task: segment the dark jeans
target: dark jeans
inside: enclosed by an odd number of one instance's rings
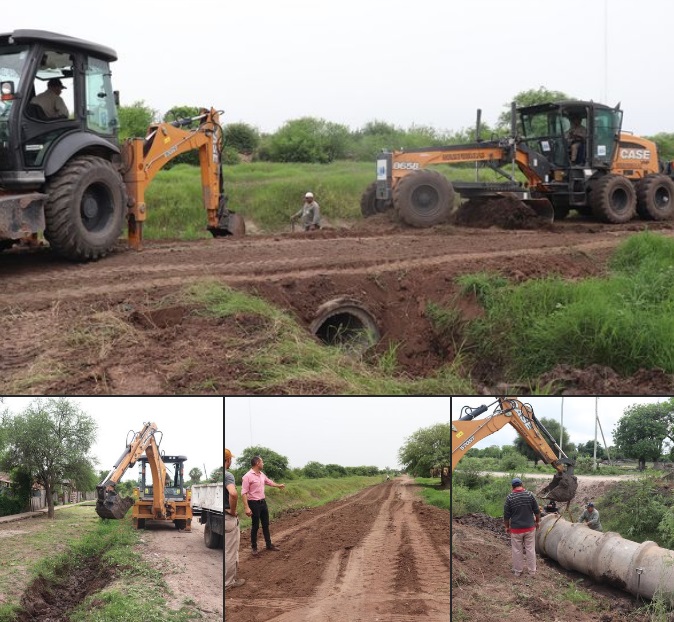
[[[269,527],[269,514],[266,500],[263,499],[258,501],[249,501],[248,503],[252,513],[251,543],[252,549],[257,549],[257,535],[260,522],[262,523],[262,529],[267,549],[272,546]]]

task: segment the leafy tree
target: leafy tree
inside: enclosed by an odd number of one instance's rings
[[[288,470],[288,458],[266,447],[258,446],[253,446],[244,449],[236,459],[237,467],[245,472],[251,468],[251,459],[258,455],[262,457],[264,464],[264,471],[270,479],[275,480],[284,478]]]
[[[502,129],[509,130],[511,121],[511,104],[513,100],[517,107],[522,107],[557,101],[577,99],[568,95],[562,91],[549,90],[542,86],[537,89],[531,89],[522,91],[515,95],[513,99],[504,104],[505,109],[499,116],[497,122],[497,128]]]
[[[260,143],[260,135],[257,129],[245,123],[227,124],[224,128],[224,143],[225,147],[232,147],[239,153],[253,153],[258,147]]]
[[[579,444],[577,451],[579,455],[583,455],[593,457],[594,455],[594,440],[590,440],[583,444]],[[605,451],[600,442],[597,442],[597,459],[604,459],[606,455]]]
[[[273,161],[286,162],[305,162],[328,163],[334,160],[345,158],[350,134],[349,129],[345,126],[323,120],[310,117],[303,118],[289,121],[271,136],[266,149],[267,157]]]
[[[164,116],[164,121],[169,123],[184,120],[190,119],[199,115],[201,111],[201,108],[190,106],[175,106],[168,110]],[[175,157],[163,167],[169,169],[179,164],[187,164],[199,167],[199,153],[197,149],[192,149]],[[185,129],[198,126],[198,121],[194,121],[191,125],[185,126],[181,129]]]
[[[225,467],[221,466],[212,471],[210,476],[207,483],[215,483],[224,481],[224,468]]]
[[[328,464],[324,466],[327,473],[327,476],[332,477],[343,477],[347,475],[347,471],[345,467],[335,464]]]
[[[309,461],[305,466],[303,470],[304,476],[308,478],[321,478],[327,476],[327,472],[325,466],[321,463],[314,461]]]
[[[524,437],[518,436],[513,444],[517,451],[529,460],[533,460],[535,465],[541,460],[541,456],[525,442]],[[560,422],[551,418],[542,418],[540,421],[544,428],[550,433],[557,443],[559,443],[560,433]],[[563,443],[562,448],[568,447],[569,441],[568,431],[564,427],[563,436]],[[559,453],[551,446],[556,455]]]
[[[674,159],[674,133],[668,133],[662,132],[652,136],[646,137],[656,143],[659,157],[662,160],[668,161]]]
[[[437,424],[430,427],[420,429],[410,436],[399,450],[398,454],[400,463],[404,466],[405,470],[415,476],[427,476],[431,469],[438,468],[441,474],[441,482],[442,486],[448,486],[450,482],[449,474],[451,451],[451,424]],[[447,475],[444,473],[447,468]]]
[[[191,482],[195,484],[198,484],[201,479],[202,475],[202,471],[197,467],[193,467],[189,472],[189,477]]]
[[[131,106],[121,106],[118,110],[118,114],[120,123],[119,134],[119,139],[122,140],[133,137],[145,137],[149,125],[153,123],[155,119],[158,115],[157,111],[149,108],[143,100],[134,102]]]
[[[657,461],[662,453],[665,438],[674,441],[672,430],[673,424],[674,398],[670,398],[668,401],[655,404],[634,404],[627,409],[616,425],[613,439],[619,452],[629,458],[636,458],[639,462],[639,470],[643,471],[646,467],[646,460]]]
[[[31,474],[32,479],[45,488],[48,505],[48,516],[53,519],[54,513],[53,494],[64,479],[70,479],[81,490],[89,489],[96,476],[93,466],[94,459],[87,455],[95,439],[96,424],[92,417],[83,412],[80,408],[65,398],[51,399],[34,399],[23,412],[12,417],[6,412],[3,418],[3,426],[6,431],[8,448],[1,463],[2,468],[7,470],[20,466]]]

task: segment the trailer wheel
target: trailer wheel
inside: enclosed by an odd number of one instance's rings
[[[642,179],[638,185],[637,190],[637,212],[642,219],[662,221],[671,219],[674,214],[674,182],[666,175],[659,174],[655,175],[649,175]]]
[[[184,519],[177,519],[173,521],[176,528],[176,529],[180,530],[184,530],[186,527],[187,521]]]
[[[423,228],[446,222],[449,218],[454,204],[454,190],[449,181],[438,172],[430,170],[420,170],[409,174],[401,179],[396,185],[393,191],[393,201],[401,219],[411,226]]]
[[[126,193],[121,175],[109,161],[92,155],[74,158],[49,180],[47,187],[48,199],[45,206],[46,238],[57,253],[71,259],[82,261],[99,259],[107,254],[114,246],[121,234],[126,212]]]
[[[204,541],[207,548],[214,549],[222,547],[222,536],[216,533],[211,530],[210,524],[208,520],[204,526]]]
[[[366,218],[374,215],[378,213],[382,213],[392,208],[392,204],[390,200],[377,199],[376,194],[376,186],[377,182],[375,181],[368,185],[361,197],[360,206],[362,215]]]
[[[631,181],[619,175],[609,174],[593,182],[591,196],[593,216],[602,221],[612,223],[624,223],[629,221],[634,217],[636,210],[636,191]]]

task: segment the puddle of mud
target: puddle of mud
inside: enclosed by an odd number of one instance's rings
[[[70,612],[88,596],[101,590],[113,580],[115,571],[98,557],[88,559],[74,567],[63,568],[60,573],[58,570],[56,580],[48,580],[41,576],[34,580],[26,589],[20,601],[20,609],[15,620],[19,622],[68,622]]]

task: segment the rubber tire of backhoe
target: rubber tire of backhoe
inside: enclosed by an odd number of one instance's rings
[[[448,180],[441,174],[432,170],[420,170],[409,174],[399,180],[393,191],[393,202],[401,220],[414,227],[422,228],[448,222],[454,205],[454,189]]]
[[[659,221],[670,220],[674,215],[674,181],[665,175],[659,174],[645,176],[637,185],[637,212],[642,219]]]
[[[377,199],[376,194],[377,181],[370,183],[361,196],[360,205],[361,212],[364,218],[388,211],[393,207],[391,200],[387,200]]]
[[[222,540],[220,535],[212,531],[208,522],[204,526],[204,541],[207,548],[214,549],[222,547]]]
[[[173,522],[177,530],[183,530],[185,529],[187,525],[187,521],[184,519],[175,519]]]
[[[46,193],[49,197],[45,206],[46,238],[57,253],[70,259],[81,261],[95,260],[105,256],[115,245],[121,234],[126,214],[126,191],[121,175],[110,161],[95,156],[81,156],[73,159],[48,181]],[[93,207],[98,220],[87,222],[83,213],[85,200],[89,208]]]
[[[595,218],[604,222],[619,224],[628,222],[633,219],[636,213],[636,193],[633,183],[628,179],[622,176],[613,174],[608,174],[593,182],[591,195],[592,205],[592,212]]]

